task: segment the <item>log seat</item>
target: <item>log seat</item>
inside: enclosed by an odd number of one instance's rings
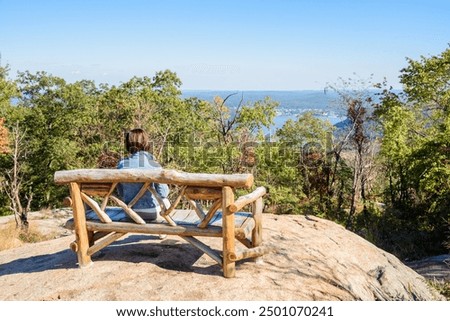
[[[129,232],[138,231],[146,231],[150,234],[157,234],[161,232],[162,234],[190,236],[194,235],[199,236],[211,236],[222,237],[222,212],[217,211],[211,220],[206,230],[198,227],[201,221],[194,210],[182,210],[184,209],[175,210],[172,216],[172,220],[178,225],[172,226],[162,218],[151,221],[146,221],[146,224],[142,226],[136,226],[135,222],[119,207],[110,207],[105,210],[114,223],[120,224],[101,224],[102,222],[93,210],[86,211],[86,222],[87,230],[99,230],[112,232],[119,229],[124,229],[128,226]],[[244,212],[235,213],[235,235],[247,238],[251,238],[251,232],[255,226],[255,221],[253,220],[252,213]],[[75,229],[74,219],[72,218],[65,223],[65,227],[72,230]],[[130,225],[124,225],[119,223],[130,223]],[[182,233],[180,227],[186,230]]]
[[[54,180],[58,184],[69,185],[70,195],[66,202],[73,208],[73,218],[66,223],[66,227],[75,230],[75,240],[70,246],[77,254],[79,266],[86,267],[92,264],[91,255],[129,233],[177,235],[213,258],[222,268],[224,277],[235,277],[235,262],[243,259],[260,257],[271,250],[271,246],[262,243],[262,214],[263,204],[262,199],[266,192],[264,187],[254,187],[252,174],[215,174],[189,173],[172,170],[162,169],[80,169],[55,172]],[[158,219],[153,221],[145,221],[133,210],[133,206],[146,192],[151,192],[157,200],[162,210]],[[127,204],[117,196],[116,189],[119,183],[139,183],[141,187],[134,199]],[[169,184],[171,192],[170,198],[171,204],[165,203],[153,188],[153,183],[162,183]],[[222,248],[215,250],[196,237],[222,237]],[[235,199],[235,193],[239,190],[253,191]],[[242,243],[241,249],[237,247],[235,240]]]

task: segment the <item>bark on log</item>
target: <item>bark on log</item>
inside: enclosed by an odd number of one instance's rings
[[[204,243],[200,241],[194,237],[190,236],[182,236],[183,239],[199,249],[216,261],[219,265],[222,265],[222,257],[221,257],[219,252],[215,250],[214,250]]]
[[[234,217],[233,213],[228,210],[230,204],[232,204],[234,199],[234,195],[232,189],[229,187],[224,187],[222,190],[223,194],[222,199],[222,204],[223,211],[222,222],[223,232],[222,230],[223,246],[223,273],[225,277],[230,278],[235,277],[235,262],[229,259],[229,253],[235,253],[235,230],[234,232],[235,224]]]
[[[252,248],[241,251],[238,251],[234,253],[229,253],[228,256],[231,261],[238,261],[244,259],[257,257],[261,256],[270,252],[273,252],[275,248],[272,246],[261,246],[253,248]]]
[[[202,222],[198,224],[198,227],[201,228],[206,228],[208,225],[210,221],[215,214],[218,209],[221,208],[222,204],[222,200],[221,199],[217,199],[213,204],[206,215]]]
[[[93,255],[93,254],[107,246],[117,240],[121,237],[127,233],[113,233],[106,236],[97,242],[92,246],[88,249],[87,254],[89,255]]]
[[[85,182],[100,183],[127,182],[143,182],[150,181],[160,183],[195,186],[206,187],[220,187],[225,186],[245,188],[250,188],[253,184],[253,174],[216,174],[194,173],[189,173],[166,169],[78,169],[76,170],[55,171],[54,180],[56,184],[67,184],[73,182],[81,183]]]
[[[122,201],[116,197],[111,195],[110,198],[119,205],[130,218],[137,223],[143,225],[147,224],[146,223],[139,215],[130,208]]]
[[[266,189],[263,187],[258,187],[256,190],[251,193],[240,197],[232,204],[229,205],[228,210],[233,213],[237,212],[245,206],[255,201],[259,198],[266,194]]]
[[[73,210],[75,233],[76,241],[76,246],[78,261],[80,267],[86,267],[92,264],[91,257],[87,255],[87,251],[89,247],[88,232],[86,228],[86,221],[84,207],[83,202],[81,196],[80,185],[76,183],[70,183],[70,188],[71,198],[73,201]]]
[[[195,187],[188,187],[185,192],[186,195],[190,198],[196,200],[214,200],[222,197],[222,190],[219,188],[215,188]]]
[[[112,221],[110,217],[102,210],[98,204],[88,196],[82,192],[81,193],[81,197],[84,202],[94,211],[102,222],[107,223],[111,223]]]
[[[185,236],[195,236],[218,237],[222,237],[222,228],[218,227],[210,227],[207,229],[200,229],[195,226],[183,225],[172,226],[158,223],[141,225],[141,224],[118,222],[113,222],[109,224],[105,224],[105,223],[88,221],[86,224],[88,230],[97,231],[108,232],[131,233],[156,234],[161,234]]]

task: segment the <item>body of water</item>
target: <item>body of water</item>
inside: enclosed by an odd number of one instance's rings
[[[209,101],[213,101],[214,97],[219,96],[223,99],[231,95],[225,104],[231,108],[236,108],[242,99],[242,104],[251,104],[266,97],[270,97],[274,101],[279,103],[277,114],[274,120],[274,125],[266,131],[272,133],[279,128],[289,119],[295,119],[301,114],[307,112],[312,112],[316,117],[330,121],[331,124],[336,124],[346,119],[344,108],[338,104],[338,95],[334,92],[326,92],[322,90],[286,91],[224,91],[202,90],[187,90],[182,93],[182,97],[196,97],[203,100]]]

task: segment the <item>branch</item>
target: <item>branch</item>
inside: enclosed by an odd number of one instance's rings
[[[243,98],[243,92],[241,98],[241,99],[239,103],[237,108],[236,109],[234,116],[232,119],[232,121],[229,121],[228,124],[227,133],[229,132],[234,124],[238,118],[240,113],[240,110],[242,106]]]
[[[218,109],[220,120],[220,128],[223,138],[225,142],[225,138],[230,130],[229,121],[226,126],[225,124],[225,120],[223,117],[223,106],[224,106],[226,101],[232,96],[236,95],[238,93],[231,93],[233,94],[229,94],[225,99],[224,98],[219,108]]]
[[[27,201],[26,212],[28,213],[31,209],[31,203],[33,198],[33,194],[31,191],[30,194],[25,196],[25,197]]]

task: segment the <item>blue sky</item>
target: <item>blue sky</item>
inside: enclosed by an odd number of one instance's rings
[[[374,81],[381,81],[385,76],[390,84],[399,89],[398,77],[400,70],[407,65],[406,58],[418,59],[422,56],[436,55],[447,49],[450,42],[450,1],[382,0],[339,1],[325,0],[250,0],[194,1],[94,0],[88,1],[52,0],[0,0],[0,51],[3,65],[10,64],[12,77],[18,71],[34,71],[44,70],[69,81],[88,79],[101,83],[118,84],[136,76],[153,76],[156,71],[168,69],[176,72],[183,82],[183,89],[279,90],[323,89],[327,84],[336,83],[339,77],[368,79],[372,73]]]

